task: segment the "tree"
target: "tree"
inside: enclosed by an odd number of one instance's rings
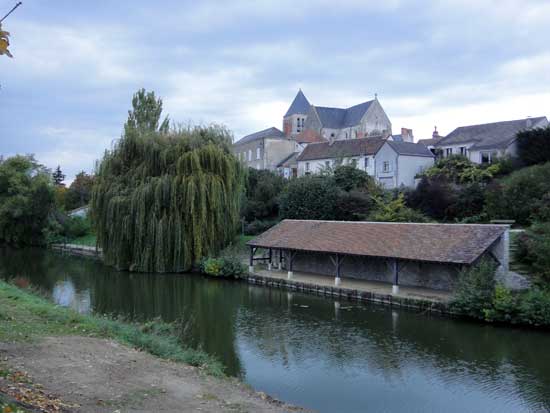
[[[63,182],[65,178],[65,176],[62,172],[59,164],[56,169],[52,175],[54,182],[55,185],[58,186],[64,186]]]
[[[255,220],[276,219],[278,215],[278,198],[286,183],[285,179],[279,175],[267,170],[257,170],[249,167],[246,188],[246,196],[244,201],[242,214],[246,221],[251,222]]]
[[[335,185],[332,177],[315,175],[313,176],[306,176],[291,180],[281,195],[280,204],[280,212],[281,218],[298,219],[307,219],[332,220],[336,219],[337,207],[341,190]]]
[[[368,219],[372,221],[383,222],[421,222],[419,223],[429,222],[429,219],[420,212],[406,206],[405,199],[403,194],[399,194],[395,199],[389,201],[379,197],[374,198],[376,205],[376,209],[369,215]]]
[[[155,132],[159,131],[164,133],[168,132],[169,126],[169,119],[167,115],[159,127],[160,118],[162,111],[162,100],[156,98],[154,92],[152,91],[148,93],[144,89],[140,89],[133,97],[132,102],[132,109],[128,113],[128,119],[125,128],[125,133],[129,133],[129,129],[139,130],[143,133],[148,132]]]
[[[245,171],[229,149],[231,143],[230,135],[224,128],[213,126],[167,131],[157,127],[162,111],[151,109],[151,101],[157,102],[157,109],[162,107],[161,100],[150,99],[153,95],[140,91],[133,102],[134,110],[130,112],[122,137],[111,151],[107,151],[97,169],[91,200],[91,214],[95,227],[99,246],[103,248],[105,262],[118,268],[136,271],[175,272],[188,271],[204,256],[215,255],[233,239],[239,226],[240,203],[244,187]]]
[[[54,194],[49,173],[42,165],[38,164],[32,156],[22,156],[18,155],[7,159],[0,163],[0,243],[5,243],[17,246],[30,245],[37,245],[43,243],[43,230],[46,225],[47,219],[54,206]]]
[[[82,171],[77,174],[74,180],[71,184],[69,188],[66,196],[65,203],[66,210],[70,210],[84,206],[88,204],[91,197],[91,193],[94,181],[94,177]]]
[[[517,141],[518,157],[520,158],[524,165],[528,166],[550,162],[550,127],[540,128],[523,131],[517,134]]]

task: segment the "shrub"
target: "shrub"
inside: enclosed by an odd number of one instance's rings
[[[536,326],[550,326],[550,292],[535,288],[523,293],[519,302],[517,318],[517,322],[523,324],[528,324]]]
[[[519,236],[516,243],[517,247],[515,257],[519,261],[530,266],[540,282],[546,285],[550,285],[550,222],[534,224],[529,230]]]
[[[454,298],[451,304],[453,310],[473,318],[481,319],[485,319],[486,310],[490,308],[490,304],[492,300],[495,289],[495,275],[496,265],[491,261],[485,259],[476,265],[466,269],[460,272],[457,286]]]
[[[245,191],[246,196],[243,205],[241,215],[248,221],[272,219],[278,216],[279,203],[278,198],[286,184],[286,180],[282,177],[268,170],[257,170],[249,167]]]
[[[420,212],[406,206],[404,196],[403,194],[399,194],[395,199],[389,201],[385,201],[381,198],[377,197],[373,199],[376,205],[376,209],[368,216],[369,221],[388,222],[429,222],[428,218]]]
[[[70,238],[76,238],[81,237],[90,233],[91,229],[91,224],[88,218],[86,218],[75,216],[77,217],[71,217],[67,220],[66,225],[66,236]]]
[[[237,257],[229,256],[228,257],[212,258],[204,258],[201,262],[199,268],[200,272],[204,274],[216,277],[237,278],[246,273],[246,267]]]
[[[245,235],[256,235],[260,234],[264,232],[279,222],[278,220],[268,220],[264,221],[260,220],[254,220],[254,221],[245,225],[244,231]]]
[[[485,201],[485,210],[491,219],[514,219],[517,223],[527,225],[533,220],[533,216],[544,207],[543,200],[548,199],[550,192],[550,162],[542,165],[536,165],[521,169],[490,185],[486,192]]]
[[[523,131],[517,134],[518,139],[517,140],[518,156],[525,165],[532,165],[550,162],[550,127],[541,128]]]

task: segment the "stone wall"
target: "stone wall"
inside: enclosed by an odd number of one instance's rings
[[[460,266],[451,264],[425,263],[410,261],[399,261],[399,286],[422,287],[447,291],[453,290],[457,282]],[[345,256],[341,268],[341,277],[393,283],[394,277],[392,261],[382,259],[365,257]],[[335,267],[330,258],[329,254],[297,253],[293,263],[293,271],[306,272],[335,276]]]

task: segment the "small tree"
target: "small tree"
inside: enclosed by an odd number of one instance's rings
[[[63,182],[65,178],[65,176],[62,172],[59,164],[56,169],[52,175],[54,182],[55,185],[58,186],[64,186]]]
[[[88,204],[90,200],[94,180],[93,176],[82,171],[77,174],[74,180],[71,184],[67,193],[65,205],[67,210],[74,209]]]
[[[517,142],[518,156],[526,166],[550,162],[550,127],[540,128],[519,132],[517,136]]]

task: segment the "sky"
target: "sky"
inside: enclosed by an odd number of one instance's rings
[[[15,59],[0,56],[0,156],[33,153],[40,162],[53,169],[59,164],[69,181],[81,170],[92,172],[96,161],[120,137],[133,94],[141,87],[152,90],[163,99],[165,112],[173,121],[186,124],[226,124],[236,138],[271,126],[282,127],[282,117],[300,87],[313,105],[347,107],[372,99],[376,93],[392,123],[394,134],[402,127],[413,128],[415,139],[430,138],[435,125],[443,136],[458,126],[534,116],[550,116],[550,0],[395,0],[229,1],[181,1],[25,0],[22,6],[3,22],[3,29],[12,32],[10,49]],[[0,15],[8,11],[16,2],[0,0]]]

